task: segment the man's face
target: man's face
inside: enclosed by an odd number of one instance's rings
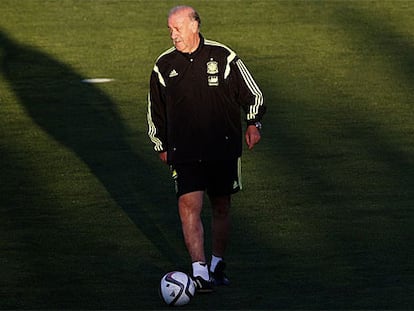
[[[176,49],[181,52],[188,53],[193,52],[197,48],[198,30],[198,25],[197,21],[193,20],[189,17],[189,11],[185,10],[174,13],[168,19],[168,27],[170,32],[170,36]]]

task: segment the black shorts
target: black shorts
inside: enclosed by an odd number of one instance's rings
[[[213,196],[229,195],[238,192],[241,188],[241,162],[239,157],[238,159],[215,161],[205,161],[185,163],[172,165],[171,168],[172,176],[175,183],[175,187],[177,198],[184,194],[196,191],[207,191],[208,195]]]

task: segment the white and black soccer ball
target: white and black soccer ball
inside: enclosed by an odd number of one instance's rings
[[[172,306],[182,306],[188,304],[194,295],[195,293],[195,286],[191,278],[185,273],[177,271],[173,271],[168,273],[163,276],[160,282],[159,293],[161,298],[167,305]]]

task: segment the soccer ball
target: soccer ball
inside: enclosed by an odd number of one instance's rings
[[[186,274],[182,272],[177,271],[173,271],[168,273],[163,276],[160,282],[159,293],[161,298],[167,305],[172,306],[181,306],[189,303],[191,299],[195,293],[195,286],[191,278]]]

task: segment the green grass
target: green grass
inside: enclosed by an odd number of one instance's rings
[[[246,151],[243,160],[244,191],[234,196],[232,243],[227,256],[232,287],[219,289],[212,295],[195,297],[189,309],[412,309],[414,285],[414,140],[414,3],[405,1],[190,1],[202,15],[202,33],[207,37],[225,43],[237,51],[251,70],[264,93],[268,107],[261,144],[253,152]],[[146,134],[146,97],[149,75],[156,57],[171,45],[166,27],[166,13],[177,1],[7,1],[0,1],[0,309],[165,309],[157,294],[158,282],[165,272],[176,269],[188,271],[189,260],[182,241],[174,194],[168,171],[153,152]],[[92,77],[110,77],[116,80],[108,84],[86,85],[79,81]],[[205,208],[207,232],[210,211]]]

